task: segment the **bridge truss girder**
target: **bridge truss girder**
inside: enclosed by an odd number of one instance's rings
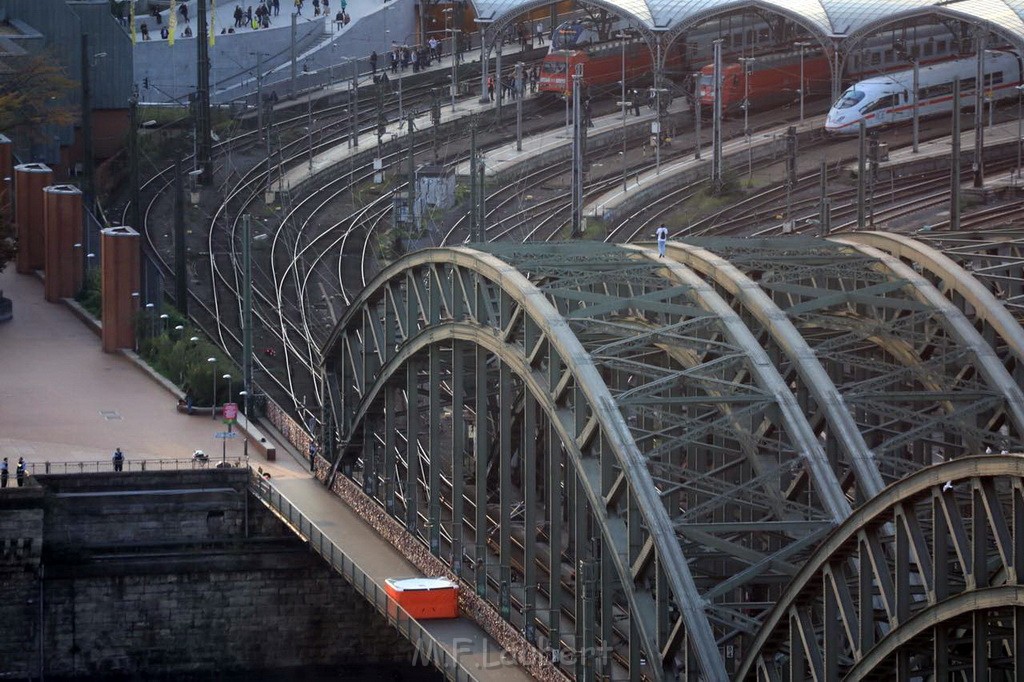
[[[955,670],[968,679],[981,680],[999,674],[1010,680],[1024,677],[1024,591],[1019,580],[1024,557],[1024,455],[991,455],[964,458],[922,469],[890,487],[861,507],[821,545],[791,584],[759,634],[739,670],[738,679],[778,680],[899,679],[948,679]]]
[[[672,246],[664,261],[644,249],[596,244],[510,245],[434,250],[413,254],[383,271],[352,305],[324,350],[327,383],[341,442],[337,465],[533,642],[552,635],[565,649],[615,653],[610,659],[584,655],[563,669],[582,679],[602,672],[637,679],[681,671],[721,680],[731,674],[728,650],[743,658],[786,587],[828,532],[890,483],[934,462],[1021,443],[1021,397],[1007,371],[962,314],[911,268],[874,248],[804,240],[710,242]]]

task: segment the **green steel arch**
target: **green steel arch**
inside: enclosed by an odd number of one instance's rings
[[[725,680],[738,659],[748,659],[776,605],[828,535],[894,483],[941,460],[956,460],[989,448],[1022,450],[1022,397],[997,353],[933,284],[898,259],[872,247],[824,240],[706,240],[672,245],[665,260],[646,248],[585,242],[569,244],[494,244],[416,252],[386,267],[353,302],[324,348],[325,375],[339,442],[334,463],[480,596],[546,656],[545,640],[559,643],[561,670],[577,678],[669,678],[678,673]],[[765,661],[790,654],[778,639],[758,646]],[[991,310],[984,319],[1006,319]]]

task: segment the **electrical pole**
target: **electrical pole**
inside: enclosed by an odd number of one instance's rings
[[[694,160],[701,160],[701,138],[702,134],[701,123],[701,72],[694,72],[694,114],[695,136],[695,147]]]
[[[206,9],[206,0],[197,0],[197,21],[198,25],[197,46],[197,95],[196,106],[197,166],[202,172],[198,180],[205,185],[213,184],[212,131],[210,112],[210,64],[208,50],[208,29]]]
[[[184,214],[184,192],[181,163],[181,155],[175,155],[174,164],[174,211],[173,218],[175,297],[175,303],[181,315],[188,316],[188,290],[186,270],[186,252]]]
[[[470,241],[478,241],[477,225],[478,217],[477,174],[477,164],[476,133],[477,133],[475,121],[471,121],[470,177],[470,200],[471,204],[470,213]]]
[[[291,17],[290,48],[290,89],[291,97],[295,97],[296,93],[297,73],[297,45],[296,41],[297,29],[297,14],[292,12]]]
[[[521,87],[523,76],[523,70],[524,66],[522,62],[517,62],[515,66],[514,86],[515,90],[516,106],[516,143],[517,151],[522,152],[522,106],[523,92]]]
[[[820,189],[819,212],[819,236],[823,237],[827,237],[831,230],[831,201],[828,195],[827,170],[827,161],[823,157],[820,163]]]
[[[791,126],[787,129],[786,142],[787,157],[786,166],[786,222],[788,226],[788,231],[792,231],[795,226],[792,211],[792,193],[795,188],[797,180],[797,169],[796,165],[797,153],[797,134],[795,126]]]
[[[866,164],[866,126],[865,119],[861,118],[858,123],[858,164],[856,205],[857,221],[857,230],[864,230],[866,226],[865,205],[865,186]]]
[[[950,202],[950,231],[959,231],[960,225],[960,197],[961,185],[960,181],[961,169],[961,110],[960,105],[961,83],[959,78],[954,78],[953,84],[952,137]]]
[[[415,208],[416,189],[415,184],[414,149],[415,140],[414,129],[414,114],[410,113],[407,119],[407,129],[409,141],[408,154],[408,182],[407,197],[412,226],[412,234],[408,235],[412,238],[417,230],[417,222]]]
[[[130,218],[133,228],[142,231],[141,195],[139,180],[139,174],[138,131],[139,127],[138,114],[138,98],[134,88],[129,100],[129,125],[130,129],[129,140],[129,166],[131,202]]]
[[[92,211],[95,191],[94,186],[94,157],[92,118],[91,71],[92,60],[89,50],[89,34],[82,34],[80,43],[81,51],[81,108],[83,139],[83,165],[84,169],[83,188],[83,196],[87,213]],[[138,228],[138,224],[132,226]]]
[[[915,56],[912,61],[913,67],[912,89],[913,107],[912,153],[919,153],[919,92],[919,58]]]
[[[721,121],[722,111],[721,102],[722,40],[717,38],[714,42],[713,80],[712,138],[712,167],[711,172],[712,190],[714,194],[719,194],[723,190]]]
[[[485,165],[482,155],[477,164],[479,179],[478,200],[479,214],[477,223],[479,240],[482,243],[486,242],[486,206],[485,183]]]
[[[977,64],[975,84],[975,110],[974,117],[975,139],[973,188],[984,188],[984,127],[983,123],[984,105],[984,83],[985,65],[986,31],[979,29],[977,35]],[[959,108],[960,104],[959,100],[954,100],[954,108]]]
[[[352,113],[353,127],[352,148],[358,148],[358,126],[359,104],[358,98],[359,94],[358,89],[358,60],[352,60],[353,67],[352,88]]]
[[[250,398],[253,392],[252,383],[252,356],[253,352],[252,305],[251,220],[249,214],[243,214],[242,237],[243,274],[244,278],[243,291],[243,356],[242,361],[243,381],[245,393],[243,411],[247,419],[251,419],[250,406]]]
[[[581,89],[583,70],[583,64],[577,64],[572,78],[573,88],[573,148],[571,179],[572,212],[571,217],[571,238],[577,238],[581,236],[583,183],[582,157],[581,106]]]
[[[257,94],[258,104],[257,108],[258,118],[258,139],[262,140],[265,133],[264,126],[264,119],[262,85],[262,52],[256,51],[257,61]]]

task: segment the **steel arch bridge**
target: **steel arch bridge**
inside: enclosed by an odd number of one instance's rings
[[[1020,325],[989,285],[923,243],[866,234],[843,239],[701,240],[670,243],[666,259],[647,247],[582,242],[559,244],[492,244],[420,251],[387,266],[353,302],[324,348],[325,385],[338,439],[333,455],[335,471],[348,476],[539,650],[568,652],[555,663],[576,679],[711,679],[836,679],[841,672],[860,677],[895,659],[898,670],[924,670],[922,654],[940,646],[913,627],[939,619],[994,618],[974,636],[975,654],[1024,639],[1016,574],[1019,459],[996,456],[1005,468],[969,468],[978,453],[1024,451],[1024,401],[1019,380],[1024,354]],[[968,600],[995,585],[983,605],[935,609],[946,595]],[[969,481],[938,499],[935,484]],[[941,528],[918,507],[945,514]],[[960,633],[941,641],[969,648]],[[957,585],[936,592],[937,575]],[[942,659],[954,666],[963,652]]]

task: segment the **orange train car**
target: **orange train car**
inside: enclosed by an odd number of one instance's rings
[[[459,617],[458,604],[458,583],[442,578],[386,578],[385,583],[385,591],[394,603],[401,607],[413,618],[418,620],[455,618]],[[389,604],[389,614],[397,617],[397,608],[393,614]]]

